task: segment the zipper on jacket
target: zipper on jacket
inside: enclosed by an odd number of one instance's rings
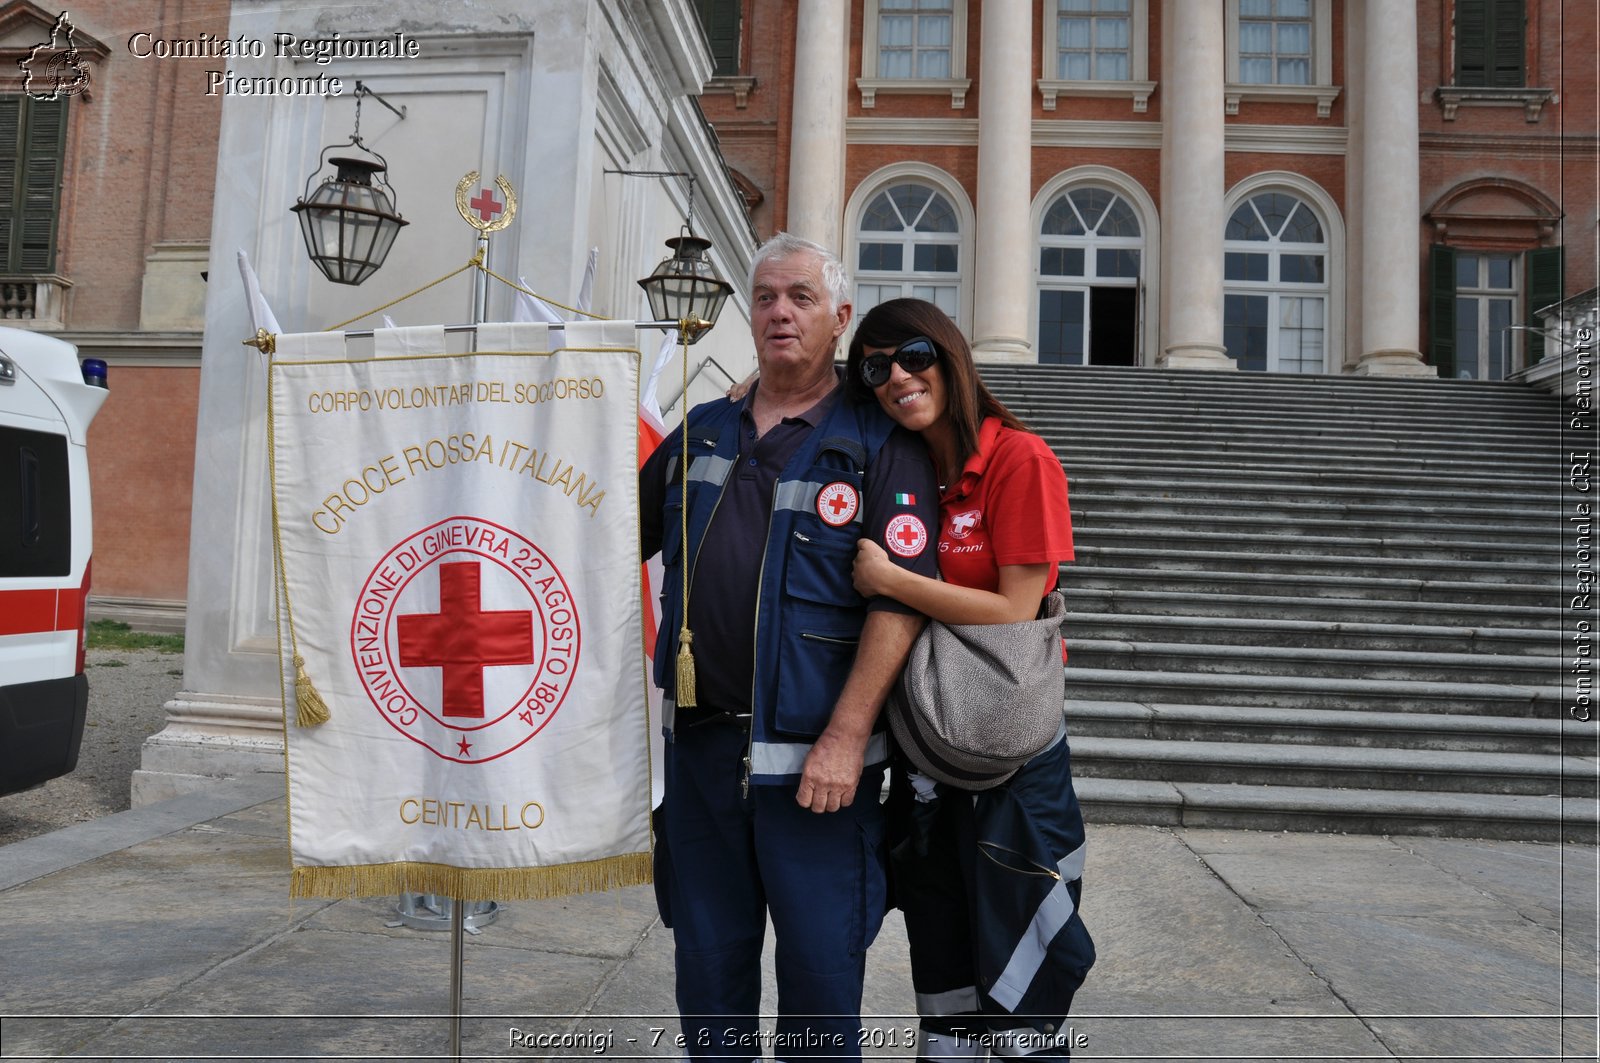
[[[782,481],[782,471],[774,485],[773,495],[769,505],[768,535],[765,537],[760,567],[758,571],[756,620],[753,632],[751,701],[752,717],[746,755],[743,761],[743,773],[741,783],[741,799],[748,799],[753,757],[754,734],[759,713],[756,685],[759,676],[760,614],[766,562],[771,543],[770,533],[776,509],[777,483]],[[795,528],[793,534],[805,541],[804,536]]]

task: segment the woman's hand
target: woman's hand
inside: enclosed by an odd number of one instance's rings
[[[901,571],[889,558],[885,550],[877,543],[868,539],[859,539],[858,552],[854,561],[852,574],[854,586],[858,592],[867,597],[882,595],[892,596],[891,583]]]
[[[726,391],[726,396],[730,401],[737,402],[741,401],[754,385],[758,378],[759,370],[754,371],[741,381],[732,384]]]

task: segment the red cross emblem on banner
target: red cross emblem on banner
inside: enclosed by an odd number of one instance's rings
[[[827,524],[834,527],[840,527],[850,522],[854,517],[859,507],[859,495],[854,486],[845,481],[836,481],[825,486],[818,493],[816,507],[819,516]]]
[[[474,561],[439,564],[440,606],[438,613],[397,616],[399,661],[405,667],[441,668],[443,672],[443,716],[480,719],[485,717],[483,671],[485,667],[536,664],[533,645],[533,615],[530,610],[484,612],[481,607],[481,564]]]
[[[889,550],[901,556],[910,558],[920,555],[927,543],[928,537],[925,525],[917,516],[910,514],[899,514],[888,523],[885,532],[885,542]]]
[[[493,220],[494,216],[502,212],[504,208],[500,202],[496,199],[492,190],[482,187],[476,197],[469,201],[469,206],[478,213],[480,220],[487,222]]]
[[[464,514],[433,523],[402,539],[380,557],[358,593],[350,634],[351,663],[372,706],[385,722],[440,757],[460,763],[483,763],[508,754],[533,738],[552,720],[572,687],[581,657],[582,623],[574,596],[554,558],[516,530]]]

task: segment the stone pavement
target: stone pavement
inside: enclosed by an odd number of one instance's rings
[[[1074,1005],[1078,1059],[1596,1059],[1596,849],[1584,845],[1091,825],[1083,908],[1101,957]],[[0,1059],[449,1059],[450,935],[392,926],[395,899],[290,901],[281,776],[260,776],[0,847]],[[507,904],[496,921],[467,939],[463,969],[463,1059],[675,1059],[670,933],[659,924],[648,887],[558,900]],[[893,913],[869,956],[864,1037],[868,1056],[905,1058],[912,1002],[903,928]]]

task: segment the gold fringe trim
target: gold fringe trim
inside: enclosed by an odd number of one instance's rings
[[[385,864],[341,866],[295,866],[291,873],[290,898],[324,898],[337,899],[405,893],[428,893],[467,901],[490,900],[540,900],[652,883],[653,877],[652,853],[642,852],[547,867],[499,868],[459,868],[443,864],[402,862]]]
[[[678,706],[688,708],[697,707],[696,686],[697,682],[695,661],[692,651],[693,634],[685,624],[680,631],[680,646],[676,659],[675,701]]]
[[[327,704],[314,686],[305,669],[305,662],[301,655],[296,654],[293,659],[295,670],[295,693],[297,710],[296,721],[299,727],[309,727],[327,723],[331,717]]]

